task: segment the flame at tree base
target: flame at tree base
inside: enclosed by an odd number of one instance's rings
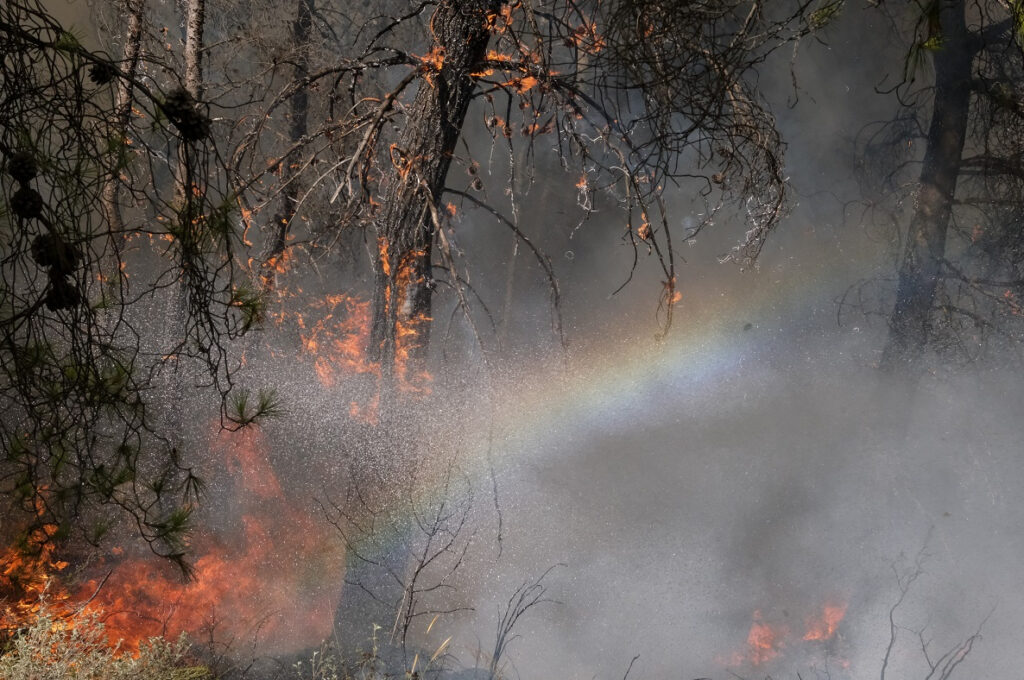
[[[140,643],[155,635],[171,639],[184,632],[199,640],[217,645],[220,650],[235,644],[237,651],[258,642],[262,654],[286,653],[315,646],[330,635],[343,581],[343,551],[331,533],[286,498],[266,455],[262,432],[252,429],[218,435],[211,446],[229,472],[233,487],[223,493],[233,524],[241,528],[228,532],[207,529],[198,532],[190,548],[195,556],[193,580],[185,583],[174,566],[155,556],[131,557],[118,550],[88,570],[95,575],[71,589],[61,584],[58,572],[66,565],[53,559],[49,546],[33,558],[12,559],[17,549],[7,548],[0,577],[7,579],[5,592],[22,596],[4,609],[1,630],[9,636],[32,622],[44,598],[50,615],[60,625],[73,621],[79,613],[99,612],[111,645],[126,653],[137,654]]]

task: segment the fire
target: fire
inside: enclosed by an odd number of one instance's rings
[[[313,302],[308,309],[300,313],[283,311],[280,319],[293,318],[298,328],[302,351],[300,357],[311,361],[317,378],[324,387],[332,388],[359,376],[364,376],[362,384],[369,393],[360,401],[351,401],[348,411],[349,416],[364,423],[377,424],[382,372],[380,363],[369,357],[372,322],[371,301],[345,294],[325,296]],[[416,394],[429,394],[431,377],[427,371],[413,367],[415,358],[425,345],[431,319],[426,313],[416,312],[413,297],[422,275],[418,273],[417,262],[426,255],[424,250],[414,250],[404,253],[398,263],[391,262],[386,239],[380,238],[378,244],[381,270],[391,281],[384,292],[387,304],[396,310],[395,343],[395,374],[397,387],[404,392]],[[456,207],[451,203],[447,208],[450,214],[456,214]],[[392,267],[396,273],[392,278]]]
[[[504,33],[512,23],[512,11],[520,7],[521,3],[517,2],[515,3],[507,3],[503,5],[499,12],[489,12],[486,17],[486,28],[490,31],[496,33]]]
[[[836,633],[838,626],[846,614],[847,604],[825,604],[820,616],[810,618],[807,622],[805,635],[802,640],[809,641],[826,641],[832,639]]]
[[[399,264],[395,284],[397,291],[397,299],[392,302],[397,308],[395,331],[395,374],[399,389],[406,392],[429,394],[431,375],[423,370],[414,370],[410,368],[414,358],[425,346],[429,325],[432,320],[426,313],[415,310],[415,301],[411,298],[416,288],[423,284],[422,273],[417,271],[417,263],[427,255],[424,250],[414,250],[405,254]]]
[[[58,586],[51,588],[56,575],[68,566],[67,562],[56,559],[54,555],[55,543],[51,540],[58,530],[57,525],[48,524],[30,533],[23,545],[12,545],[0,552],[0,595],[5,596],[0,599],[0,641],[7,639],[32,620],[39,611],[43,597],[47,598],[50,608],[58,614],[64,614],[69,594]]]
[[[433,87],[434,83],[433,76],[441,71],[444,64],[446,54],[444,49],[441,45],[436,45],[426,54],[421,56],[417,55],[412,55],[422,63],[419,69],[424,75],[427,82]]]
[[[759,610],[754,610],[744,649],[719,660],[725,667],[754,667],[761,666],[783,655],[784,651],[797,650],[805,654],[818,655],[824,651],[828,658],[847,668],[849,663],[835,656],[835,649],[831,645],[823,648],[816,645],[812,647],[802,644],[810,642],[828,642],[837,636],[838,628],[846,613],[847,605],[836,601],[832,601],[822,605],[819,612],[805,619],[805,633],[799,639],[786,625],[768,622]]]
[[[253,428],[237,432],[220,432],[210,444],[229,480],[218,487],[218,520],[210,518],[192,542],[195,578],[185,583],[174,567],[155,555],[125,557],[125,551],[115,547],[105,559],[88,567],[91,576],[72,585],[63,576],[67,563],[54,557],[55,526],[47,526],[28,538],[39,546],[31,553],[20,546],[8,547],[0,553],[0,592],[7,598],[0,610],[0,641],[33,622],[44,601],[55,626],[72,627],[80,614],[99,613],[112,647],[120,653],[137,654],[141,642],[153,636],[175,637],[184,631],[219,644],[256,642],[270,651],[285,652],[302,648],[325,638],[331,631],[343,578],[343,551],[310,515],[289,501],[270,464],[261,432]]]
[[[379,262],[383,272],[387,276],[391,276],[389,244],[387,238],[382,236],[378,238],[378,244]]]
[[[426,66],[431,68],[436,71],[440,71],[443,66],[445,58],[445,52],[444,48],[436,44],[427,54],[421,56],[413,55]]]
[[[502,63],[511,65],[516,61],[516,57],[510,54],[499,52],[495,50],[488,50],[485,58],[486,61]]]
[[[238,205],[240,212],[243,226],[242,239],[243,245],[250,247],[254,244],[248,238],[249,233],[252,228],[254,223],[253,217],[253,211],[247,208],[243,201],[239,200]]]
[[[512,87],[517,93],[522,94],[528,91],[539,84],[539,79],[533,76],[526,76],[519,78],[515,78],[503,84],[503,87]]]
[[[379,374],[379,365],[369,361],[367,355],[370,333],[370,303],[350,296],[341,294],[327,296],[314,304],[314,309],[323,310],[319,314],[320,318],[300,335],[303,350],[306,356],[312,357],[318,378],[325,387],[331,387],[337,384],[342,375]]]
[[[492,76],[495,72],[495,68],[490,64],[494,64],[503,70],[513,70],[517,65],[517,58],[511,54],[503,53],[493,50],[489,50],[486,54],[483,67],[471,72],[470,76],[477,78]]]
[[[396,337],[395,372],[399,389],[406,392],[427,394],[431,392],[429,384],[432,377],[426,370],[411,371],[410,366],[413,353],[422,346],[426,328],[433,319],[421,313],[407,320],[396,322]]]
[[[534,137],[547,134],[554,130],[554,120],[553,117],[543,123],[537,122],[524,127],[523,130],[523,135],[526,136]]]
[[[87,607],[103,612],[104,625],[112,644],[122,639],[121,649],[135,654],[141,641],[157,634],[172,638],[182,631],[216,636],[222,640],[253,640],[258,635],[262,644],[278,650],[295,650],[329,635],[342,583],[340,550],[330,542],[312,517],[288,501],[268,459],[262,433],[251,428],[239,432],[218,434],[210,448],[219,454],[231,479],[225,497],[239,530],[205,528],[194,541],[191,549],[199,555],[194,564],[195,579],[184,583],[172,567],[156,557],[127,559],[106,568],[109,577],[96,577],[82,584],[74,598],[81,601],[96,593]]]
[[[577,27],[566,41],[570,44],[589,54],[596,54],[602,51],[606,47],[607,43],[606,39],[598,33],[596,23],[585,23]]]
[[[116,548],[101,561],[92,561],[73,581],[54,552],[57,526],[46,525],[27,541],[38,549],[0,548],[0,642],[35,620],[44,594],[51,614],[63,625],[73,625],[73,615],[100,611],[110,643],[126,653],[136,653],[141,642],[156,634],[172,638],[181,632],[200,634],[205,639],[256,641],[269,651],[291,651],[325,638],[330,632],[343,578],[343,551],[312,515],[290,501],[270,463],[262,434],[257,428],[214,435],[210,444],[217,489],[215,510],[193,536],[187,550],[193,556],[194,580],[184,582],[174,566],[155,556]],[[309,360],[323,386],[329,387],[352,376],[363,375],[377,388],[361,401],[350,401],[347,414],[354,419],[376,425],[381,399],[381,366],[368,358],[371,329],[371,302],[346,294],[324,296],[297,312],[288,308],[302,289],[274,288],[283,305],[276,321],[294,320],[301,343],[301,357]],[[387,293],[389,304],[396,305],[395,370],[397,386],[408,393],[428,394],[430,377],[414,360],[425,345],[431,319],[427,313],[413,311],[412,295],[423,282],[419,263],[427,254],[421,250],[409,251],[393,262],[388,256],[386,241],[381,240],[381,265],[392,278]],[[266,264],[265,272],[285,273],[292,251],[287,249]]]
[[[279,274],[283,274],[287,272],[288,268],[288,264],[292,257],[288,249],[285,249],[269,257],[264,264],[265,268]]]
[[[785,629],[776,629],[762,622],[760,612],[755,610],[754,619],[748,634],[747,643],[749,650],[749,661],[754,665],[760,665],[778,656],[782,644],[781,637],[785,634]]]
[[[385,296],[389,317],[393,314],[395,321],[394,369],[397,387],[403,392],[423,394],[430,394],[429,382],[433,378],[424,370],[410,368],[424,347],[432,318],[424,312],[416,309],[417,304],[416,295],[417,289],[425,283],[419,265],[427,255],[424,249],[413,249],[402,253],[397,263],[392,262],[388,240],[382,236],[378,240],[379,262],[381,270],[390,281],[385,290]]]
[[[261,263],[258,275],[261,286],[266,290],[274,290],[277,277],[286,273],[288,270],[290,262],[293,258],[289,249],[285,248],[279,252],[270,255],[265,261]],[[250,259],[250,268],[253,262]]]

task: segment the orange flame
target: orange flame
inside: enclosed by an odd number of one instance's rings
[[[537,86],[540,82],[539,79],[533,76],[525,76],[520,78],[515,78],[507,82],[502,84],[502,87],[510,87],[515,90],[518,94],[522,94]]]
[[[445,58],[445,49],[439,45],[435,45],[427,54],[421,56],[414,55],[425,67],[439,72],[443,66]]]
[[[833,638],[839,625],[846,614],[847,604],[825,604],[820,616],[813,617],[807,621],[806,630],[803,640],[808,641],[826,641]]]
[[[395,284],[399,296],[395,303],[398,311],[395,328],[395,372],[399,389],[406,392],[426,394],[430,393],[430,374],[422,369],[411,370],[412,358],[424,348],[431,318],[423,312],[411,313],[414,302],[410,298],[411,290],[423,284],[422,275],[417,270],[417,262],[427,254],[425,250],[413,250],[404,254],[398,268]]]
[[[567,41],[570,45],[574,45],[584,52],[591,54],[596,54],[603,50],[607,44],[606,39],[598,33],[596,23],[585,23],[577,27]]]
[[[497,52],[496,50],[488,50],[485,59],[488,61],[511,64],[517,59],[513,55],[504,53]]]
[[[747,641],[749,652],[749,660],[755,666],[766,662],[778,656],[781,645],[781,638],[785,633],[784,629],[776,629],[760,621],[761,616],[759,611],[755,611],[754,620],[749,631]]]
[[[514,9],[518,9],[522,4],[517,2],[515,3],[507,3],[497,12],[489,12],[486,17],[485,25],[488,30],[495,33],[504,33],[512,23],[512,13]]]
[[[728,667],[744,666],[753,667],[761,666],[779,657],[787,647],[799,647],[801,642],[823,642],[831,640],[836,636],[839,626],[845,615],[847,608],[846,604],[833,601],[822,605],[820,614],[814,614],[806,620],[805,633],[798,639],[787,626],[766,622],[760,610],[754,610],[751,625],[747,634],[746,643],[742,651],[737,651],[726,657],[719,657],[718,661]],[[825,648],[828,658],[847,669],[850,663],[835,655],[834,649]],[[811,652],[812,648],[804,647],[806,653]]]
[[[38,612],[45,597],[51,610],[60,618],[70,612],[65,608],[70,595],[58,584],[54,586],[55,575],[67,567],[67,562],[56,559],[54,555],[55,545],[52,539],[59,529],[55,524],[47,524],[30,533],[23,545],[12,545],[0,552],[0,641],[7,639],[33,620]],[[41,500],[37,504],[41,513]]]
[[[369,343],[370,331],[370,303],[346,295],[329,295],[315,303],[315,307],[325,310],[321,317],[300,336],[304,353],[313,358],[314,368],[321,383],[326,387],[333,387],[343,374],[379,374],[379,366],[368,359],[366,351]],[[305,327],[305,320],[300,323]]]
[[[288,502],[267,457],[261,432],[250,429],[217,435],[212,448],[220,453],[233,481],[225,499],[236,512],[240,537],[223,538],[209,528],[196,539],[193,549],[201,556],[195,561],[195,580],[184,584],[170,566],[157,558],[127,559],[116,564],[104,584],[98,577],[83,584],[76,596],[81,600],[97,592],[89,607],[102,610],[106,631],[112,643],[122,639],[121,649],[135,654],[141,641],[156,635],[172,637],[183,631],[213,635],[222,640],[255,639],[279,651],[299,649],[326,636],[331,629],[341,582],[341,555],[337,547],[331,545],[311,517]]]
[[[275,652],[295,651],[325,638],[331,629],[342,582],[342,551],[313,519],[287,499],[269,461],[261,433],[253,428],[234,433],[222,432],[213,440],[211,449],[221,456],[230,480],[219,497],[224,517],[238,525],[237,532],[206,527],[193,543],[195,579],[185,584],[173,566],[155,556],[125,558],[123,549],[114,548],[105,563],[92,565],[91,573],[106,573],[68,588],[58,575],[68,564],[55,559],[53,538],[58,528],[48,524],[28,538],[39,546],[33,553],[13,546],[0,552],[0,591],[6,599],[0,612],[0,641],[33,623],[41,608],[43,596],[55,626],[72,627],[78,613],[101,612],[106,634],[119,653],[137,654],[140,642],[154,636],[176,637],[180,632],[199,633],[216,644],[259,640],[262,646]]]

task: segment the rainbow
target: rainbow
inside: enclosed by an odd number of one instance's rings
[[[834,313],[837,281],[852,281],[884,263],[878,253],[837,263],[821,260],[816,267],[794,267],[794,271],[773,277],[762,272],[743,273],[731,293],[694,295],[691,303],[683,287],[683,301],[677,306],[674,325],[666,338],[657,340],[655,320],[642,329],[616,329],[602,345],[584,351],[568,352],[560,368],[495,381],[485,407],[478,409],[476,435],[447,432],[439,436],[440,442],[470,440],[477,443],[458,457],[458,465],[475,483],[486,484],[505,478],[523,461],[539,457],[550,460],[610,436],[654,424],[682,413],[715,415],[723,409],[722,393],[769,360],[799,352],[832,356],[836,349],[834,334],[822,340],[821,330],[835,327]],[[436,467],[434,478],[424,478],[417,502],[436,502],[443,487]],[[793,333],[781,331],[806,324],[815,328],[818,336],[794,344]],[[436,456],[451,456],[451,446],[439,445]],[[814,313],[822,308],[829,311],[825,325]]]

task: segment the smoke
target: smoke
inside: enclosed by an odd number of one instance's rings
[[[514,588],[561,563],[547,578],[551,600],[524,617],[509,655],[520,677],[619,677],[638,653],[635,677],[723,677],[729,670],[752,677],[831,669],[838,677],[877,674],[889,637],[888,611],[900,595],[898,580],[922,549],[930,556],[897,616],[901,629],[892,677],[925,676],[917,629],[941,652],[983,625],[984,638],[961,667],[964,676],[997,677],[1016,671],[1024,660],[1017,632],[1024,605],[1017,593],[1022,556],[1021,380],[1015,371],[977,370],[929,378],[897,422],[873,365],[884,338],[884,324],[864,317],[837,325],[837,301],[856,281],[888,271],[890,244],[871,237],[877,227],[844,216],[844,202],[854,195],[852,138],[860,126],[891,114],[892,102],[871,89],[900,57],[886,46],[879,19],[852,8],[829,35],[829,46],[806,45],[796,61],[798,92],[791,87],[788,55],[779,55],[762,74],[762,94],[773,102],[788,146],[787,163],[798,201],[752,272],[716,262],[743,234],[727,219],[685,249],[675,327],[665,341],[654,341],[660,274],[643,263],[623,292],[611,295],[630,275],[633,251],[619,242],[624,218],[606,198],[581,225],[575,176],[561,169],[550,151],[536,158],[537,182],[509,205],[507,164],[486,135],[467,140],[478,157],[489,158],[487,196],[540,236],[536,244],[551,257],[561,288],[567,350],[552,330],[551,292],[540,266],[507,229],[480,211],[466,209],[456,229],[457,246],[475,254],[467,271],[481,302],[497,319],[484,352],[448,303],[435,314],[433,391],[415,410],[419,435],[402,459],[453,460],[474,489],[474,544],[453,582],[459,589],[449,602],[474,609],[439,622],[443,634],[415,631],[424,647],[452,635],[451,653],[466,666],[490,649],[495,619]],[[353,403],[369,408],[374,389],[364,375],[325,385],[301,348],[315,320],[311,313],[304,323],[267,328],[248,350],[245,381],[277,388],[286,414],[265,426],[267,456],[290,510],[317,524],[324,545],[339,546],[317,503],[343,497],[355,469],[383,469],[394,454],[371,424],[351,417]],[[222,460],[208,445],[213,419],[208,403],[197,400],[167,407],[184,425],[192,454],[213,476],[205,520],[221,534],[238,533],[238,504]],[[358,292],[350,272],[321,270],[292,278],[293,287]],[[809,622],[836,603],[846,606],[834,638],[803,641]],[[755,666],[748,641],[755,622],[777,631],[776,654]],[[685,186],[670,197],[678,235],[702,207]],[[423,503],[436,501],[435,477],[423,475]]]
[[[738,368],[742,381],[714,380],[697,396],[671,400],[673,381],[635,384],[610,398],[596,418],[582,411],[560,421],[539,446],[532,437],[501,480],[505,527],[503,564],[478,576],[479,593],[478,616],[462,633],[485,631],[509,585],[548,564],[567,563],[556,575],[558,604],[536,613],[516,650],[517,670],[525,677],[551,672],[607,676],[640,653],[640,675],[715,676],[728,666],[737,672],[782,674],[848,663],[850,676],[876,673],[888,639],[887,610],[899,596],[893,566],[902,574],[922,547],[930,555],[898,618],[902,645],[897,658],[912,669],[922,663],[914,630],[925,627],[937,650],[969,635],[985,620],[984,636],[963,672],[989,675],[1019,662],[1012,624],[1023,613],[1012,584],[1019,556],[1012,535],[1021,517],[1014,499],[1022,479],[1014,464],[1019,437],[1012,399],[999,388],[982,398],[976,379],[931,385],[917,401],[906,439],[894,436],[876,407],[878,385],[863,365],[836,359],[834,340],[796,353],[779,350],[771,364],[753,350],[751,360]],[[786,641],[778,656],[756,668],[747,661],[728,663],[735,654],[746,655],[747,635],[755,619],[778,630]],[[848,606],[835,641],[801,642],[808,620],[835,601]],[[586,430],[619,414],[630,422]]]
[[[757,272],[714,264],[737,238],[727,222],[684,252],[676,327],[664,343],[653,342],[657,279],[648,268],[618,296],[608,297],[628,270],[631,253],[614,245],[620,220],[609,205],[576,230],[572,176],[545,173],[538,200],[525,202],[522,219],[552,225],[545,249],[554,255],[563,290],[570,343],[568,379],[527,350],[542,329],[546,302],[541,285],[517,290],[518,352],[505,359],[515,405],[495,456],[505,462],[499,478],[504,527],[502,559],[469,576],[477,614],[456,629],[461,659],[472,661],[478,635],[483,648],[506,593],[550,564],[566,564],[554,572],[553,603],[531,615],[511,656],[520,676],[617,677],[639,653],[634,675],[649,677],[720,677],[729,670],[749,677],[831,671],[836,678],[878,674],[890,637],[888,614],[922,550],[923,571],[894,617],[899,627],[890,676],[923,677],[928,673],[919,631],[933,660],[981,628],[984,635],[959,672],[994,677],[1018,667],[1021,657],[1015,631],[1024,609],[1014,581],[1020,556],[1019,452],[1021,441],[1017,371],[979,368],[927,378],[911,404],[893,403],[874,366],[886,332],[882,320],[853,315],[837,324],[837,301],[859,280],[891,272],[892,246],[881,227],[844,214],[845,201],[855,197],[853,138],[862,125],[891,116],[893,101],[873,92],[900,55],[885,43],[885,20],[852,10],[829,35],[829,46],[811,46],[796,61],[800,104],[786,108],[793,95],[784,58],[762,77],[763,93],[774,101],[789,147],[786,161],[799,203],[766,249]],[[833,640],[802,641],[809,622],[834,602],[847,605]],[[777,655],[754,666],[747,639],[757,621],[778,632]],[[691,207],[685,195],[675,197],[681,227]],[[544,382],[560,381],[553,397]]]

